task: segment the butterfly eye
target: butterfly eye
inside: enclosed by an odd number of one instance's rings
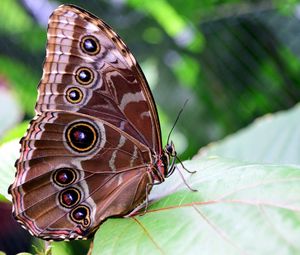
[[[80,67],[76,72],[76,73],[75,77],[77,82],[83,85],[87,85],[91,83],[94,79],[94,75],[92,71],[88,68],[84,67]]]
[[[98,40],[93,36],[85,36],[84,38],[83,36],[80,46],[81,46],[81,50],[85,53],[91,55],[95,55],[99,53],[100,51],[100,45]]]
[[[54,183],[58,185],[63,187],[71,184],[75,182],[76,178],[77,178],[76,173],[73,169],[69,168],[63,168],[56,170],[53,176],[53,179]]]
[[[69,88],[66,93],[66,97],[69,102],[75,104],[75,103],[79,103],[82,99],[83,98],[83,94],[81,90],[77,88]]]
[[[78,152],[86,152],[92,149],[94,146],[98,138],[96,130],[90,123],[84,122],[79,122],[71,124],[67,129],[66,132],[66,139],[69,146],[73,149]]]
[[[90,220],[89,217],[90,213],[89,208],[83,205],[80,205],[72,211],[70,215],[71,215],[72,220],[78,223],[83,223],[84,226],[88,226],[90,224]]]
[[[59,198],[60,204],[64,206],[65,207],[69,208],[77,204],[80,200],[80,194],[79,190],[78,190],[74,188],[71,188],[69,189],[64,190],[60,193]]]

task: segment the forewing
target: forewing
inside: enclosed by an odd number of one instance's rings
[[[135,138],[156,153],[161,150],[161,139],[159,123],[155,105],[148,85],[135,59],[118,35],[105,23],[91,14],[74,6],[64,5],[55,10],[49,19],[47,53],[44,65],[43,77],[39,85],[39,96],[36,108],[37,113],[50,110],[62,110],[83,113],[108,122]],[[95,41],[98,50],[91,53],[86,51],[84,42],[89,38]],[[72,100],[72,98],[78,99],[80,96],[80,100]]]

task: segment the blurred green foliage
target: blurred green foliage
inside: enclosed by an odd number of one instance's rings
[[[289,108],[299,101],[300,95],[300,30],[299,21],[300,17],[298,1],[262,0],[249,1],[235,0],[191,0],[187,1],[175,0],[106,0],[32,1],[30,6],[26,0],[1,0],[0,7],[0,78],[4,78],[7,87],[15,97],[17,102],[21,107],[23,119],[9,128],[1,136],[4,142],[22,135],[29,120],[33,117],[37,92],[36,88],[42,73],[42,66],[45,55],[46,25],[42,18],[46,18],[54,8],[63,3],[72,3],[92,12],[109,23],[124,40],[141,65],[148,80],[158,107],[164,142],[178,113],[185,101],[190,99],[172,136],[177,149],[183,159],[190,158],[203,146],[236,131],[252,122],[256,117],[283,109]],[[5,109],[5,105],[0,103],[0,107]]]

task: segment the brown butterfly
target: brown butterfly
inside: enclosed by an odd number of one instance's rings
[[[169,144],[163,150],[161,139],[161,132],[156,107],[148,85],[138,63],[118,35],[104,22],[86,11],[72,5],[63,5],[54,11],[49,20],[47,48],[42,77],[38,87],[39,94],[35,109],[36,113],[25,136],[21,140],[21,155],[16,164],[17,172],[15,181],[9,189],[13,199],[14,216],[32,235],[48,240],[79,239],[90,236],[107,217],[125,215],[144,202],[153,185],[162,182],[174,171],[176,154],[173,143]]]

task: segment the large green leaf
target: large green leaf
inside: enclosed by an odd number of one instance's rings
[[[179,186],[178,191],[163,198],[152,205],[144,216],[139,216],[123,219],[110,219],[101,226],[95,237],[93,254],[216,254],[300,254],[300,242],[298,241],[300,234],[300,168],[287,166],[245,164],[218,158],[189,161],[185,163],[188,168],[198,172],[186,180],[192,187],[197,188],[199,192],[191,192],[183,184],[179,175],[175,174],[155,192],[164,192],[165,188]]]
[[[224,139],[219,142],[213,143],[206,147],[201,149],[197,157],[203,157],[215,155],[230,158],[237,159],[249,162],[275,163],[290,164],[300,164],[300,159],[299,155],[300,149],[300,134],[299,130],[300,122],[300,103],[290,110],[281,112],[274,114],[270,114],[260,118],[248,127]]]
[[[300,198],[299,194],[300,168],[288,166],[238,163],[234,160],[226,160],[213,155],[220,155],[245,161],[297,163],[299,159],[298,154],[299,150],[298,133],[300,105],[291,110],[264,117],[259,120],[244,130],[202,150],[199,157],[186,164],[190,170],[199,170],[187,181],[194,187],[198,189],[197,193],[182,189],[185,185],[179,184],[181,178],[175,175],[155,190],[153,195],[165,194],[168,189],[171,194],[159,200],[150,207],[148,213],[144,216],[125,219],[109,219],[96,234],[94,254],[126,253],[131,254],[197,254],[200,250],[202,254],[267,254],[271,253],[280,254],[299,254],[300,246],[297,241],[300,233]],[[174,192],[178,187],[182,187],[179,191]]]

